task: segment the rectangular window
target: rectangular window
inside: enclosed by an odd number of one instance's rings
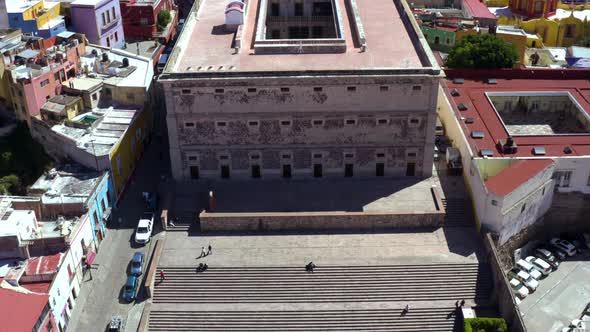
[[[272,3],[271,4],[271,16],[279,16],[280,10],[279,3],[275,2],[274,2]]]
[[[105,26],[106,26],[106,21],[105,17],[106,17],[104,12],[100,15],[102,15],[102,25]]]
[[[110,47],[111,45],[110,40],[111,39],[107,37],[106,39],[107,47]]]
[[[284,159],[291,159],[291,155],[289,154],[283,154],[282,157]]]
[[[388,120],[386,119],[377,119],[377,124],[382,125],[386,125],[388,122]]]
[[[383,153],[377,153],[376,156],[378,158],[384,158],[385,156],[385,154]]]
[[[115,32],[114,35],[115,41],[118,42],[119,40],[118,36],[118,32]]]
[[[98,93],[94,93],[93,95],[92,93],[92,100],[95,101],[98,99]]]
[[[188,160],[191,161],[197,161],[197,156],[191,155],[192,156],[188,156]]]
[[[381,92],[385,92],[389,91],[389,87],[387,86],[380,86],[380,90]]]
[[[219,156],[219,159],[222,160],[228,160],[229,158],[230,157],[226,155],[223,155]]]
[[[280,90],[282,91],[280,92],[286,93],[290,92],[290,88],[286,87],[282,87]]]
[[[323,126],[324,122],[324,120],[318,119],[312,121],[313,126]]]
[[[49,79],[46,79],[42,81],[41,80],[40,85],[42,87],[47,86],[49,83]]]
[[[313,90],[315,92],[322,92],[323,90],[323,88],[321,87],[314,87]]]
[[[291,126],[292,122],[289,120],[283,120],[280,122],[281,126],[286,127]]]
[[[216,126],[219,127],[226,127],[227,125],[228,124],[224,121],[218,121],[217,123],[216,121]]]
[[[106,206],[104,198],[102,201],[101,199],[101,205],[103,213],[106,209]]]
[[[414,85],[412,88],[413,91],[419,91],[421,90],[421,86],[419,85]]]
[[[346,119],[345,121],[345,125],[356,125],[357,122],[356,119]]]
[[[255,127],[259,126],[259,122],[257,121],[249,121],[248,124],[250,127]]]
[[[112,15],[114,21],[116,18],[116,14],[115,7],[113,7],[112,10]]]
[[[324,156],[320,153],[317,153],[313,155],[313,158],[320,159]]]
[[[303,4],[302,2],[299,2],[295,3],[295,9],[294,7],[295,16],[303,16]]]
[[[494,206],[497,206],[498,204],[497,200],[491,200],[491,204]]]
[[[190,94],[191,92],[191,90],[189,89],[182,89],[181,92],[183,94]]]
[[[350,92],[356,92],[356,87],[354,86],[349,86],[348,88],[347,86],[347,91]]]
[[[110,13],[107,9],[106,13],[107,19],[107,23],[110,23],[111,21]]]
[[[257,89],[255,88],[249,88],[247,89],[248,93],[256,93],[257,91]]]
[[[222,94],[224,93],[224,89],[220,88],[214,90],[216,94]]]
[[[185,128],[190,128],[188,127],[192,128],[195,127],[195,123],[193,122],[185,122]]]
[[[417,154],[414,152],[410,152],[406,155],[408,155],[408,157],[416,157]]]
[[[410,119],[410,123],[413,124],[418,124],[419,122],[419,120],[417,119]]]

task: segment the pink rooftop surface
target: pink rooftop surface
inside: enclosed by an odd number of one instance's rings
[[[261,0],[249,0],[247,9],[241,48],[238,54],[234,54],[232,43],[235,33],[225,33],[224,28],[224,11],[228,0],[207,0],[202,3],[197,15],[198,21],[192,26],[187,26],[184,32],[190,34],[180,45],[182,49],[178,60],[172,71],[177,72],[195,71],[198,66],[206,67],[211,66],[228,68],[235,65],[235,71],[288,71],[311,70],[354,70],[382,68],[419,68],[424,67],[407,31],[413,27],[406,27],[394,2],[400,0],[358,0],[357,4],[367,41],[367,52],[360,52],[360,46],[353,43],[353,31],[349,20],[354,16],[347,12],[347,7],[344,0],[337,0],[340,10],[347,48],[346,53],[316,54],[254,54],[254,44],[257,12]]]

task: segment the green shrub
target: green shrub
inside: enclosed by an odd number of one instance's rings
[[[512,68],[518,60],[518,54],[514,45],[506,42],[502,39],[490,34],[478,34],[476,35],[470,35],[460,40],[452,49],[445,61],[446,66],[450,68],[481,69]]]
[[[172,18],[170,12],[167,10],[162,10],[158,13],[157,20],[157,30],[162,32],[171,21]]]
[[[477,318],[469,318],[464,320],[464,332],[507,332],[508,330],[506,322],[503,318],[491,318],[479,317]]]

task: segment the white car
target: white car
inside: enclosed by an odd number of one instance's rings
[[[516,279],[511,279],[510,282],[510,284],[513,289],[519,297],[523,299],[528,295],[529,295],[529,291],[521,282]]]
[[[534,279],[538,280],[542,277],[542,273],[535,269],[533,265],[526,261],[522,259],[521,259],[516,262],[517,267],[531,275]]]
[[[550,243],[554,246],[559,248],[565,251],[568,255],[568,256],[572,256],[576,254],[576,249],[574,245],[565,240],[563,240],[558,238],[554,238],[550,240]]]
[[[537,288],[539,284],[539,282],[526,272],[522,271],[518,271],[518,273],[512,277],[518,280],[524,284],[531,292],[534,292]]]
[[[145,212],[140,219],[136,231],[135,238],[135,242],[139,244],[145,244],[149,242],[152,233],[154,218],[154,214],[150,212]]]
[[[545,276],[549,275],[551,273],[552,269],[551,265],[548,264],[548,263],[541,259],[533,256],[527,256],[525,260],[531,264],[533,265],[533,267],[543,274]]]
[[[570,327],[582,330],[584,330],[586,329],[586,325],[582,320],[578,319],[575,319],[571,322]]]

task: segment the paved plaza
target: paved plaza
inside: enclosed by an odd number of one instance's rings
[[[567,327],[573,319],[579,318],[581,312],[590,301],[590,259],[590,252],[586,251],[571,258],[561,263],[558,270],[541,280],[538,289],[523,300],[519,306],[521,312],[526,326],[529,331],[537,331],[541,332],[548,331],[561,331],[561,328]]]

